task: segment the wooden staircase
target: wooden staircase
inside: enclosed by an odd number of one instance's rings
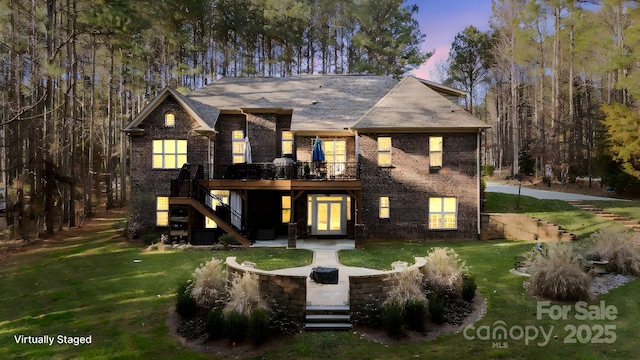
[[[636,232],[640,232],[640,221],[631,219],[627,217],[617,215],[612,213],[596,207],[592,205],[586,204],[579,200],[569,200],[567,202],[575,207],[592,213],[602,218],[617,222],[619,224],[629,228]]]
[[[305,331],[346,331],[351,330],[352,326],[350,316],[350,310],[349,306],[336,306],[314,305],[308,305],[306,309],[305,324]]]
[[[219,217],[212,211],[207,207],[202,204],[198,201],[192,198],[180,197],[173,197],[169,199],[169,205],[189,205],[198,212],[216,222],[216,224],[226,232],[232,235],[236,241],[243,245],[247,247],[251,246],[251,242],[246,237],[225,221]]]

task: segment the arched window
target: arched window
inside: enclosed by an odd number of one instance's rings
[[[164,123],[165,127],[171,128],[175,127],[175,115],[171,112],[169,112],[165,114],[165,116]]]

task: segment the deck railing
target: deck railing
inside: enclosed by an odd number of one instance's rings
[[[208,166],[209,172],[206,177],[210,179],[285,179],[289,180],[298,179],[321,180],[349,180],[358,178],[357,164],[353,162],[294,162],[284,165],[277,165],[271,162],[264,163],[249,163],[226,165]]]

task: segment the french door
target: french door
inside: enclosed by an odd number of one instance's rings
[[[309,208],[310,214],[312,235],[346,235],[346,222],[347,218],[346,213],[347,208],[346,203],[346,196],[342,195],[309,195]]]

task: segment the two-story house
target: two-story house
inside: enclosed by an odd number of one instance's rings
[[[480,133],[488,126],[457,105],[464,92],[409,76],[399,82],[386,76],[306,75],[283,78],[221,78],[186,97],[167,87],[122,130],[129,134],[131,149],[131,210],[145,225],[167,231],[173,241],[184,241],[196,244],[213,243],[220,232],[229,232],[246,245],[257,239],[267,240],[279,237],[341,237],[409,239],[476,239],[480,232]]]

